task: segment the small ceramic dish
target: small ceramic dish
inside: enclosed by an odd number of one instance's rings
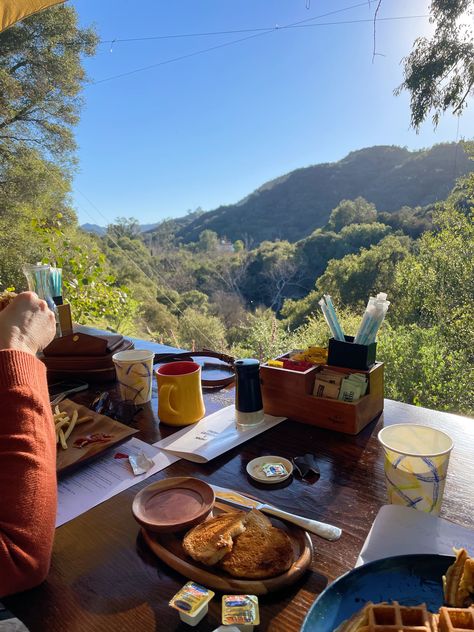
[[[279,483],[289,478],[293,471],[293,465],[288,459],[278,456],[264,456],[253,459],[246,465],[246,470],[250,477],[256,481],[267,484],[274,484]],[[283,474],[275,476],[267,476],[265,472],[262,468],[267,464],[275,464],[277,463],[283,465],[286,470],[286,474]]]
[[[205,520],[212,510],[215,502],[215,495],[213,489],[206,483],[200,479],[189,477],[176,477],[158,481],[149,485],[143,489],[135,496],[132,506],[132,513],[139,524],[149,531],[159,533],[177,532],[186,530]]]

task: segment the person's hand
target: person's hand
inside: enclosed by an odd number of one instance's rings
[[[54,313],[48,308],[47,303],[32,292],[25,292],[18,295],[0,314],[0,349],[13,349],[27,352],[34,355],[48,345],[55,336],[56,326]]]

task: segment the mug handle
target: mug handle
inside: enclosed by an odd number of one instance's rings
[[[158,396],[159,398],[164,397],[165,401],[161,404],[165,406],[171,413],[175,415],[179,415],[179,411],[178,411],[171,406],[170,399],[172,390],[176,389],[176,386],[173,384],[163,384],[159,390]]]

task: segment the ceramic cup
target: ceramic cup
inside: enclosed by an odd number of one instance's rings
[[[205,413],[201,384],[201,368],[199,364],[189,361],[179,361],[166,364],[158,368],[156,372],[158,387],[158,415],[161,422],[175,426],[183,426],[195,423],[201,419]]]
[[[379,432],[378,438],[383,447],[385,454],[385,462],[384,467],[389,503],[409,506],[438,516],[441,507],[450,454],[453,447],[453,441],[447,434],[429,427],[413,424],[397,424],[387,426]]]
[[[136,405],[143,404],[150,401],[152,396],[153,360],[154,356],[153,352],[146,350],[135,350],[120,351],[112,356],[114,362],[122,400],[132,400]]]

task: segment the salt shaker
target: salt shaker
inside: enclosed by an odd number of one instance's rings
[[[238,427],[243,428],[252,427],[258,425],[264,421],[264,415],[261,391],[259,371],[260,364],[257,359],[246,358],[237,360],[234,364],[236,373],[236,398],[235,402],[237,423]]]

